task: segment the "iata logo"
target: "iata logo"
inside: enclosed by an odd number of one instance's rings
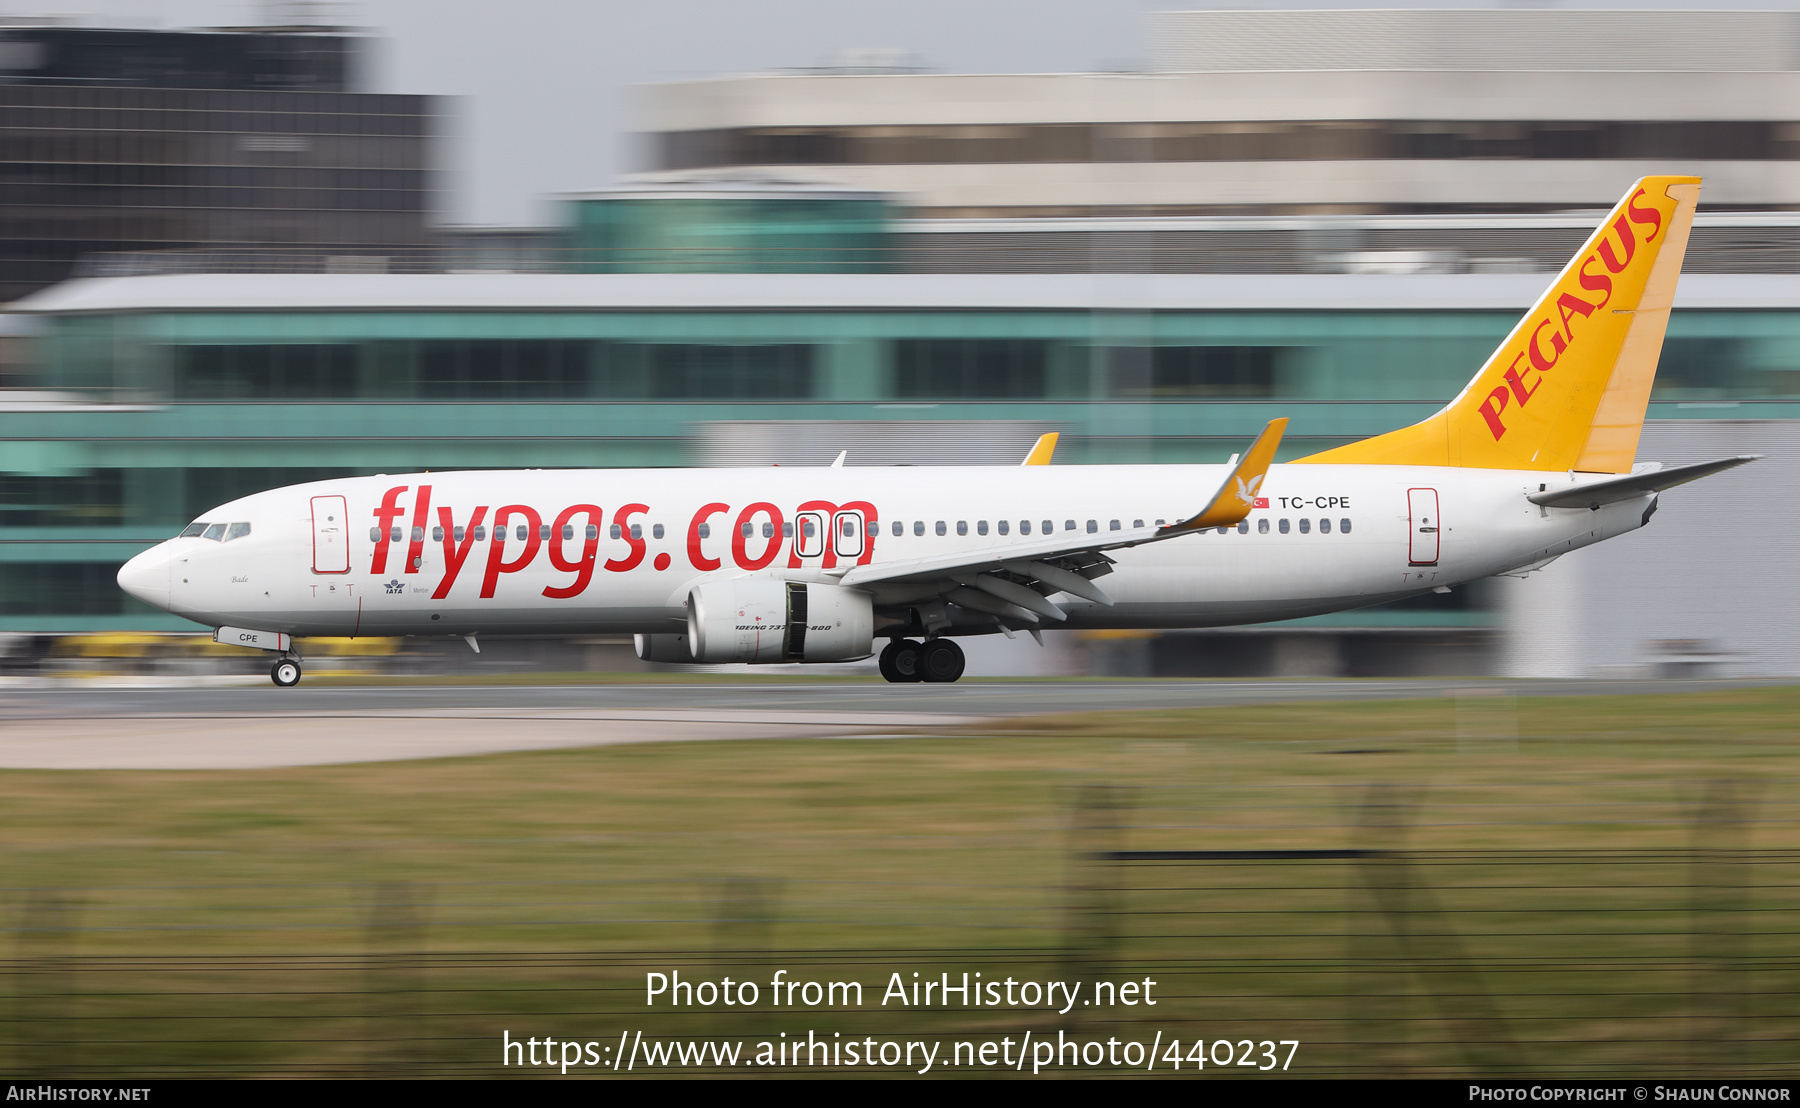
[[[404,584],[396,578],[383,584],[388,595],[395,595],[403,593],[404,589]]]
[[[1549,373],[1578,338],[1573,321],[1577,316],[1585,321],[1611,301],[1614,287],[1611,275],[1623,274],[1633,260],[1637,243],[1633,224],[1646,225],[1651,229],[1642,242],[1650,244],[1662,228],[1662,215],[1655,207],[1640,207],[1635,202],[1648,194],[1641,188],[1626,201],[1626,212],[1598,236],[1597,248],[1574,267],[1582,290],[1600,295],[1597,303],[1565,291],[1556,298],[1554,319],[1547,316],[1533,323],[1524,348],[1516,353],[1503,376],[1505,384],[1495,387],[1478,409],[1496,441],[1502,439],[1507,430],[1500,417],[1514,399],[1521,408],[1529,402],[1543,382],[1543,375]],[[1608,236],[1609,229],[1619,237],[1618,250]],[[1591,271],[1597,265],[1603,265],[1606,272]]]

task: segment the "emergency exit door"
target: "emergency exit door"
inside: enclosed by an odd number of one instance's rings
[[[346,498],[342,496],[319,496],[311,498],[313,534],[313,572],[323,574],[340,574],[349,572],[349,559]]]
[[[1409,523],[1409,561],[1412,566],[1432,566],[1438,564],[1440,544],[1439,498],[1437,490],[1426,488],[1408,489]]]

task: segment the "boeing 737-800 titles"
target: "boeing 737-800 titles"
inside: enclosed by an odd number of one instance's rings
[[[484,635],[633,632],[644,659],[701,663],[845,662],[869,657],[883,639],[879,668],[890,681],[954,682],[964,669],[956,637],[1058,628],[1187,628],[1265,622],[1365,606],[1545,564],[1562,554],[1646,525],[1662,490],[1751,459],[1740,457],[1674,468],[1635,464],[1637,445],[1700,187],[1699,178],[1664,176],[1639,180],[1455,400],[1418,425],[1280,465],[1272,464],[1286,421],[1274,420],[1240,458],[1224,465],[1050,466],[1051,435],[1017,468],[858,467],[454,472],[335,479],[277,489],[225,503],[120,569],[118,584],[136,598],[215,629],[216,640],[274,651],[277,685],[300,680],[299,638],[325,636]]]

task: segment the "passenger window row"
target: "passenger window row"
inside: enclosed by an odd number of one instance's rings
[[[513,529],[513,538],[517,541],[526,541],[530,536],[529,524],[517,524]],[[470,531],[463,525],[455,525],[451,532],[453,542],[462,543]],[[573,541],[577,535],[573,524],[564,524],[559,532],[563,541]],[[584,529],[584,540],[593,541],[599,539],[599,527],[589,522]],[[477,541],[487,541],[489,529],[482,524],[473,527],[473,538]],[[389,541],[397,543],[403,541],[407,533],[404,528],[396,526],[391,529]],[[438,543],[444,542],[445,530],[441,525],[431,528],[431,542]],[[552,525],[544,524],[538,527],[539,541],[551,541]],[[419,542],[424,540],[424,527],[413,527],[410,533],[411,541]],[[630,529],[632,539],[643,539],[643,524],[631,524]],[[663,524],[656,524],[651,527],[652,536],[657,539],[664,538],[665,530]],[[609,536],[615,540],[622,538],[622,527],[618,524],[612,524]],[[381,542],[381,529],[373,526],[370,531],[370,542]],[[504,542],[506,538],[505,527],[494,529],[493,540]]]
[[[1333,529],[1333,521],[1328,518],[1320,518],[1317,523],[1320,534],[1330,534]],[[1270,521],[1266,516],[1255,521],[1258,534],[1270,534]],[[1352,532],[1352,519],[1342,518],[1337,521],[1337,530],[1344,535]],[[1276,521],[1276,531],[1281,534],[1290,534],[1290,519],[1282,518]],[[1297,523],[1299,533],[1304,534],[1311,533],[1312,521],[1306,518],[1298,518]],[[1249,534],[1251,524],[1246,520],[1238,523],[1235,529],[1240,534]],[[1217,529],[1219,534],[1226,534],[1231,528],[1221,527]]]
[[[1075,519],[1064,520],[1063,530],[1095,534],[1101,532],[1100,521],[1095,519],[1086,520],[1084,525],[1079,525]],[[1000,520],[993,523],[994,533],[1001,536],[1009,536],[1013,525],[1011,520]],[[1026,519],[1017,522],[1018,535],[1023,536],[1033,535],[1034,521]],[[932,526],[932,532],[938,536],[948,536],[951,525],[948,521],[938,520]],[[1048,536],[1056,532],[1055,521],[1046,519],[1036,524],[1041,534]],[[964,519],[954,522],[955,535],[966,536],[970,533],[970,523]],[[974,533],[979,536],[989,535],[989,520],[976,520],[974,524]],[[927,522],[922,520],[912,522],[912,535],[923,536],[927,534]],[[907,530],[903,521],[893,521],[890,533],[895,537],[902,537]],[[1124,526],[1122,519],[1107,520],[1106,531],[1120,531]],[[1130,526],[1135,529],[1145,527],[1144,519],[1133,519]],[[1159,518],[1155,524],[1162,527],[1166,522]]]
[[[248,536],[251,532],[250,522],[212,523],[196,521],[183,530],[178,537],[202,537],[213,541],[226,542]]]

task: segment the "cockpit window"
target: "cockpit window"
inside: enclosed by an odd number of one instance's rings
[[[229,525],[224,541],[229,541],[248,536],[251,532],[251,524],[247,522],[234,522]]]
[[[225,533],[228,527],[227,523],[216,523],[208,526],[201,537],[215,541],[223,541]]]
[[[178,537],[200,537],[207,529],[209,524],[203,521],[196,521],[183,530]]]

